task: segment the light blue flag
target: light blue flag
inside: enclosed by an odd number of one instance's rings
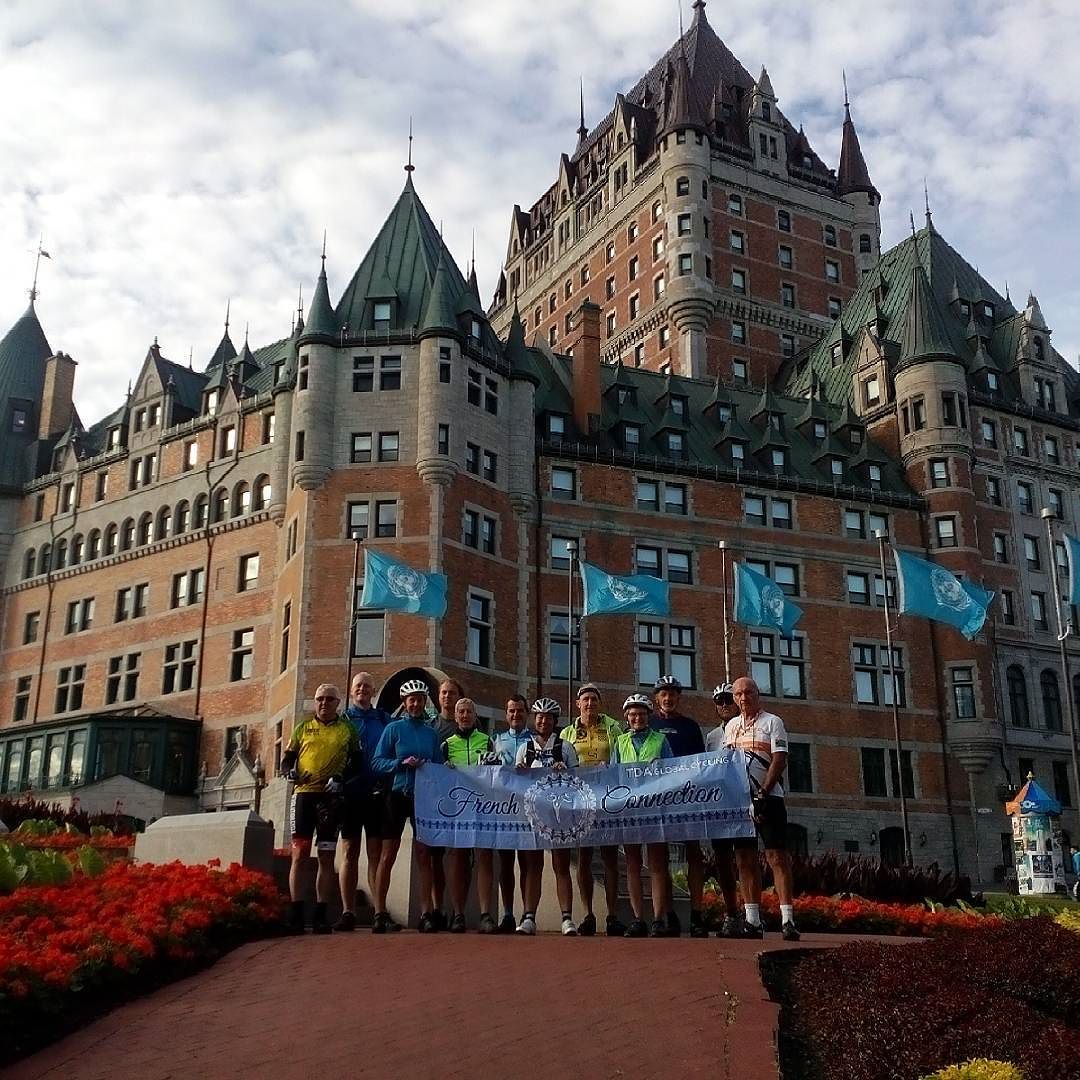
[[[585,562],[580,562],[580,570],[584,594],[584,605],[583,616],[606,614],[639,613],[666,616],[670,614],[670,588],[668,582],[649,575],[616,576]]]
[[[1065,533],[1064,538],[1069,568],[1069,601],[1071,605],[1080,605],[1080,541]]]
[[[951,625],[959,630],[969,640],[977,635],[985,622],[989,606],[995,594],[973,583],[959,578],[945,568],[894,548],[893,552],[897,571],[898,599],[898,613],[913,614]]]
[[[778,630],[786,638],[792,638],[794,628],[803,614],[803,610],[787,598],[780,587],[767,577],[738,562],[734,562],[735,580],[735,621],[746,626],[766,627]]]
[[[447,579],[444,574],[422,572],[381,553],[365,548],[365,570],[363,591],[360,603],[360,608],[372,608],[417,614],[430,618],[442,618],[447,608]]]

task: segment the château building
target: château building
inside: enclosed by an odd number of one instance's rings
[[[491,722],[511,693],[566,695],[568,678],[596,681],[613,714],[628,691],[668,671],[684,681],[686,712],[712,726],[711,688],[749,671],[790,728],[789,808],[798,847],[903,856],[897,795],[907,792],[914,857],[988,878],[1012,862],[1003,798],[1032,770],[1068,807],[1063,825],[1076,835],[1067,710],[1052,609],[1063,548],[1048,545],[1042,507],[1076,528],[1080,383],[1057,351],[1036,298],[1017,308],[951,247],[932,222],[882,252],[878,202],[847,103],[835,170],[782,112],[766,70],[753,79],[713,32],[700,0],[685,34],[591,131],[584,120],[554,182],[527,211],[514,207],[505,265],[489,308],[444,244],[408,173],[402,193],[335,304],[323,263],[309,307],[279,342],[237,349],[228,331],[201,370],[169,361],[155,340],[117,410],[87,427],[72,405],[76,360],[51,346],[35,300],[0,342],[0,558],[3,564],[0,681],[0,787],[110,807],[118,797],[138,816],[251,805],[263,776],[262,812],[284,826],[286,786],[277,769],[293,723],[322,680],[345,684],[349,669],[374,671],[391,706],[403,679],[456,677]],[[888,675],[882,581],[875,531],[999,592],[991,621],[971,643],[949,628],[904,617],[894,635],[895,689]],[[444,620],[351,609],[358,542],[449,578]],[[655,573],[672,582],[672,615],[568,618],[568,543],[612,573]],[[782,586],[805,611],[794,640],[739,626],[724,640],[720,543]],[[899,703],[903,754],[894,754],[892,695]]]

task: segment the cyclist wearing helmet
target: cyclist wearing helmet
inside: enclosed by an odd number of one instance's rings
[[[456,732],[455,709],[457,700],[464,695],[463,687],[456,679],[448,678],[439,684],[437,692],[437,700],[438,712],[431,722],[442,742]],[[445,848],[432,846],[429,850],[432,861],[432,875],[431,908],[436,930],[445,930],[449,926],[443,908],[446,887]]]
[[[668,849],[666,843],[648,843],[647,849],[654,919],[649,928],[643,920],[642,853],[640,844],[624,845],[627,867],[627,882],[634,919],[626,931],[626,937],[663,937],[669,934],[665,914],[670,908],[671,884],[668,869]],[[616,764],[645,763],[674,756],[666,737],[648,725],[653,703],[646,694],[635,693],[626,698],[623,708],[629,731],[619,737],[615,744],[612,762]]]
[[[651,727],[666,737],[675,757],[705,753],[705,743],[701,728],[696,721],[679,711],[683,684],[673,675],[664,675],[657,679],[654,685],[655,710],[650,722]],[[704,889],[704,858],[699,840],[688,840],[684,842],[687,865],[687,884],[690,897],[690,937],[707,938],[708,932],[702,912]],[[668,928],[671,936],[679,936],[681,927],[676,914],[672,908],[668,913]]]
[[[492,741],[476,728],[476,713],[474,701],[461,696],[455,704],[456,732],[442,743],[444,761],[452,767],[476,765],[487,762],[492,751]],[[451,848],[448,855],[450,892],[454,911],[449,927],[451,933],[466,933],[465,909],[471,882],[472,851],[467,848]],[[481,913],[479,927],[480,933],[495,933],[496,926],[489,909],[493,880],[493,849],[477,848],[476,853],[477,875],[477,892]]]
[[[580,685],[577,694],[578,718],[562,729],[561,738],[573,746],[577,754],[580,767],[593,767],[607,765],[611,758],[613,744],[622,732],[622,727],[615,719],[601,712],[601,696],[596,686],[590,682]],[[605,878],[605,892],[608,909],[606,928],[607,936],[623,936],[627,927],[615,915],[618,898],[618,845],[605,845],[600,848]],[[578,848],[577,865],[577,879],[579,896],[585,909],[585,915],[578,927],[579,935],[594,936],[596,929],[596,919],[593,911],[594,879],[592,869],[593,847]]]
[[[321,684],[315,691],[315,713],[300,720],[293,729],[288,747],[282,758],[282,772],[295,785],[290,810],[292,842],[292,859],[289,877],[291,904],[288,927],[290,933],[304,933],[304,904],[300,879],[301,864],[310,854],[313,838],[317,836],[317,854],[316,901],[312,925],[313,932],[319,934],[331,933],[325,914],[334,882],[334,862],[344,786],[359,764],[360,746],[355,727],[339,714],[340,692],[331,684]]]
[[[432,895],[432,858],[430,848],[415,838],[414,798],[415,770],[426,761],[442,761],[442,748],[436,732],[428,723],[425,708],[428,696],[427,685],[419,680],[409,680],[400,687],[404,716],[387,725],[377,745],[372,763],[374,771],[392,778],[387,826],[376,882],[374,933],[382,933],[399,928],[391,919],[385,907],[392,869],[397,856],[406,818],[412,823],[421,896],[426,903]],[[419,932],[434,932],[439,928],[430,908],[420,916]]]
[[[578,758],[574,747],[556,734],[555,729],[561,709],[557,701],[544,697],[537,700],[532,707],[533,717],[533,732],[530,740],[519,749],[515,765],[518,770],[548,767],[556,770],[577,767]],[[570,854],[568,849],[553,848],[550,853],[552,869],[556,879],[556,890],[562,916],[561,931],[566,936],[576,936],[577,932],[572,916],[572,904],[573,892],[570,871]],[[535,914],[540,901],[543,869],[543,850],[526,852],[525,912],[516,932],[532,936],[536,931]]]
[[[713,840],[712,844],[717,878],[725,904],[725,916],[716,936],[730,938],[742,936],[743,926],[738,916],[737,881],[734,862],[736,845],[743,843],[756,849],[756,840],[724,839]],[[717,724],[710,732],[706,740],[706,751],[714,752],[724,749],[725,729],[728,722],[738,714],[738,708],[735,704],[731,682],[715,686],[712,696]]]
[[[515,694],[506,700],[505,709],[507,730],[499,733],[493,738],[493,750],[490,760],[492,764],[512,767],[516,761],[518,750],[532,738],[527,728],[528,705],[524,695]],[[514,916],[515,863],[518,869],[520,891],[524,901],[525,894],[527,852],[499,849],[498,854],[500,892],[503,904],[503,915],[497,927],[498,933],[512,933],[516,930],[517,922]]]

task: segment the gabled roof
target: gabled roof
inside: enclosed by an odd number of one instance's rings
[[[45,362],[53,353],[46,338],[32,302],[0,341],[0,489],[17,488],[30,478],[31,466],[26,452],[37,439],[40,402],[44,384]],[[19,432],[13,430],[13,405],[15,401],[26,411],[26,428]]]

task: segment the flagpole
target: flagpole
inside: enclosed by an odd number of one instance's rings
[[[875,535],[879,545],[879,557],[883,586],[885,629],[887,647],[888,669],[891,687],[891,699],[895,749],[897,760],[897,778],[904,842],[905,864],[912,866],[911,844],[906,795],[904,787],[902,748],[897,690],[892,639],[892,629],[889,612],[889,594],[885,555],[886,530],[876,530]]]
[[[568,663],[567,686],[568,698],[567,723],[571,722],[573,718],[573,658],[574,584],[574,564],[578,549],[577,539],[568,539],[567,546],[569,566],[568,579]]]
[[[718,547],[721,553],[722,610],[722,627],[724,646],[724,684],[730,683],[730,668],[731,664],[727,574],[727,540],[719,540]]]
[[[1065,685],[1066,702],[1069,719],[1068,729],[1073,773],[1074,804],[1080,812],[1080,764],[1078,757],[1075,705],[1072,680],[1070,674],[1066,642],[1072,631],[1072,620],[1063,626],[1058,568],[1054,550],[1055,544],[1053,528],[1053,522],[1057,515],[1051,508],[1042,508],[1041,515],[1045,523],[1048,541],[1048,549],[1047,556],[1051,564],[1054,589],[1054,607],[1061,666]]]
[[[349,612],[347,636],[347,678],[344,690],[346,697],[346,705],[350,700],[353,659],[354,633],[356,622],[356,591],[360,553],[363,542],[363,536],[359,530],[354,530],[351,535],[354,545],[354,555],[351,584],[349,599]]]

